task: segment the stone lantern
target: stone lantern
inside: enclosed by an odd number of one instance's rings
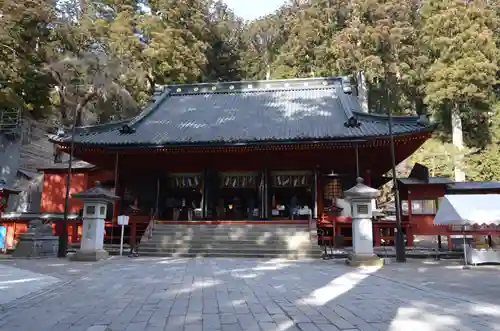
[[[105,229],[104,224],[107,213],[108,204],[120,198],[101,187],[100,183],[97,181],[95,187],[89,189],[72,195],[72,197],[83,200],[83,213],[82,236],[80,248],[72,257],[72,260],[81,261],[96,261],[107,258],[109,256],[108,252],[103,249],[104,241],[104,233]]]
[[[8,206],[8,202],[10,194],[17,194],[21,192],[22,191],[12,188],[8,187],[5,179],[1,177],[0,182],[0,215],[3,214]]]
[[[354,266],[378,266],[383,265],[383,260],[374,254],[373,245],[373,226],[372,222],[373,210],[372,200],[380,195],[380,191],[368,186],[364,184],[362,178],[357,178],[357,184],[349,190],[344,191],[345,196],[351,204],[353,240],[353,253],[348,256],[347,263]]]

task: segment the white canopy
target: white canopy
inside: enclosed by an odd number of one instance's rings
[[[436,215],[434,221],[434,225],[460,225],[465,226],[476,225],[500,225],[500,194],[465,194],[463,195],[445,195],[441,201]]]

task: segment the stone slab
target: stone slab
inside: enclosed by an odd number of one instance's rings
[[[75,261],[90,262],[94,261],[98,261],[106,259],[109,257],[109,253],[107,251],[103,250],[87,251],[81,250],[77,250],[74,254],[70,256],[70,260]]]
[[[354,268],[328,261],[289,261],[281,259],[245,259],[217,258],[195,259],[173,258],[140,258],[135,259],[125,258],[110,259],[104,262],[87,263],[95,267],[87,269],[66,286],[58,285],[53,294],[34,299],[0,313],[0,330],[74,331],[87,331],[90,327],[107,326],[113,331],[147,330],[152,331],[196,331],[255,330],[318,331],[357,330],[388,331],[411,330],[425,331],[444,330],[495,330],[500,324],[500,310],[498,276],[500,269],[475,269],[457,272],[448,265],[436,266],[424,264],[393,264],[379,268]],[[58,270],[57,262],[43,259],[23,262],[36,262],[39,269],[47,272],[52,264]],[[86,264],[59,259],[66,269],[77,268]],[[478,295],[474,295],[469,289],[472,278]],[[13,277],[22,280],[26,275],[11,273]],[[427,285],[412,283],[427,280]]]
[[[92,326],[87,329],[86,331],[111,331],[113,330],[106,325],[95,325],[97,326]]]
[[[61,279],[54,277],[18,268],[0,264],[0,313],[2,305],[10,305],[16,300],[37,293],[46,289],[50,289],[53,285],[58,283]]]
[[[353,267],[380,267],[384,265],[384,259],[379,257],[375,255],[371,256],[362,256],[354,254],[350,254],[346,260],[346,264]]]

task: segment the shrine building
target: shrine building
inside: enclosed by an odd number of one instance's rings
[[[74,156],[115,175],[110,185],[122,199],[115,206],[112,218],[132,208],[135,216],[147,219],[152,216],[160,222],[223,222],[306,222],[319,219],[334,205],[344,207],[343,191],[355,185],[357,177],[363,177],[367,185],[377,188],[389,180],[383,176],[391,169],[391,159],[388,116],[363,112],[354,86],[342,77],[171,85],[160,88],[155,92],[152,102],[136,118],[107,124],[78,128],[74,140]],[[418,117],[407,116],[402,117],[394,116],[393,123],[396,163],[406,159],[430,137],[433,127]],[[70,152],[71,135],[63,133],[50,138],[62,152]],[[351,237],[348,227],[343,236]]]

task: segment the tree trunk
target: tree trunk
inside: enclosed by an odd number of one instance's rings
[[[452,140],[453,144],[457,151],[454,154],[454,171],[455,181],[460,182],[465,181],[465,173],[463,161],[464,157],[463,151],[464,147],[463,136],[462,120],[460,116],[460,111],[458,105],[455,105],[452,110],[451,114],[452,136]]]
[[[358,91],[358,97],[360,102],[361,108],[364,113],[368,113],[369,112],[368,99],[368,90],[366,82],[366,79],[363,71],[360,71],[357,76],[357,80],[358,86],[357,85]]]
[[[97,96],[97,94],[94,88],[90,88],[81,101],[81,102],[78,103],[76,107],[74,116],[77,116],[75,124],[78,128],[79,127],[83,125],[83,110],[85,106]]]

